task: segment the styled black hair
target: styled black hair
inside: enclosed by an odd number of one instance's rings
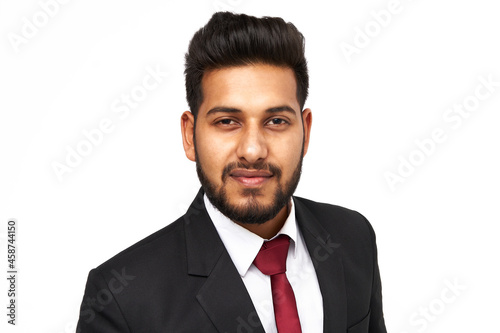
[[[190,42],[188,50],[185,56],[185,81],[187,102],[196,119],[199,107],[203,100],[203,95],[201,83],[204,73],[211,70],[229,67],[256,64],[266,64],[291,68],[294,72],[297,83],[297,99],[302,110],[308,94],[309,79],[306,60],[304,55],[305,41],[303,36],[292,23],[288,23],[278,17],[265,17],[259,18],[242,14],[236,14],[228,12],[217,12],[211,18],[207,24],[196,32]]]

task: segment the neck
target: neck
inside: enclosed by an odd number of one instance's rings
[[[290,207],[291,203],[289,201],[279,212],[274,218],[265,222],[261,224],[257,224],[243,223],[236,222],[237,224],[265,239],[269,239],[275,236],[282,228],[289,215]]]

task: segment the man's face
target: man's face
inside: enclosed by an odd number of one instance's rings
[[[311,111],[307,109],[301,112],[296,96],[296,81],[293,71],[289,68],[258,64],[210,71],[204,75],[202,82],[203,100],[198,112],[195,129],[191,113],[185,112],[182,119],[184,145],[188,158],[196,161],[198,175],[205,191],[212,204],[231,220],[241,223],[263,223],[275,217],[287,204],[297,185],[300,177],[302,159],[307,151],[311,121]]]

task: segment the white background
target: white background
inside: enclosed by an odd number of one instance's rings
[[[205,23],[218,7],[259,16],[280,16],[293,23],[305,34],[310,72],[310,97],[305,105],[313,109],[312,137],[297,195],[358,210],[369,219],[377,232],[386,322],[389,333],[498,331],[499,293],[498,234],[500,185],[499,130],[500,86],[493,87],[491,93],[459,124],[443,120],[448,108],[473,98],[480,76],[500,82],[500,22],[496,2],[489,0],[459,1],[401,0],[396,14],[381,28],[372,14],[388,8],[390,1],[302,1],[225,0],[189,1],[71,1],[61,5],[45,23],[40,1],[2,1],[0,9],[0,159],[1,268],[6,273],[6,227],[9,217],[18,219],[18,326],[6,325],[7,285],[4,277],[0,284],[1,332],[72,332],[76,323],[88,271],[118,252],[176,219],[187,209],[199,187],[193,163],[184,158],[180,134],[180,114],[187,109],[184,90],[183,57],[192,34]],[[81,131],[95,129],[105,117],[115,125],[80,163],[58,179],[52,163],[65,163],[68,147],[75,149],[85,138]],[[122,120],[111,105],[123,94],[130,94],[147,74],[146,67],[168,72],[162,83]],[[411,158],[419,164],[391,189],[385,177],[386,172],[397,174],[401,159]],[[442,129],[447,138],[423,155],[414,141],[430,139],[435,128]],[[12,42],[14,34],[21,37],[27,21],[41,26],[18,45]],[[340,50],[344,42],[356,47],[358,52],[348,57]],[[372,37],[363,46],[359,31],[367,27]],[[428,307],[432,316],[425,320],[417,313]],[[447,289],[450,283],[466,288],[453,292]],[[444,291],[447,303],[440,300]]]

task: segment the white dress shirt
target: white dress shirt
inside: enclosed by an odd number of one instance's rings
[[[264,275],[258,268],[253,265],[253,261],[258,253],[263,243],[264,239],[227,218],[211,204],[206,195],[204,195],[204,202],[209,215],[222,241],[238,271],[246,287],[261,322],[266,333],[277,333],[272,298],[270,276]],[[323,331],[323,306],[322,297],[316,275],[315,270],[301,233],[297,227],[293,199],[292,201],[290,213],[283,227],[274,238],[281,234],[286,234],[291,238],[286,264],[287,268],[286,275],[293,289],[297,304],[297,308],[302,329],[302,333],[317,333]]]

